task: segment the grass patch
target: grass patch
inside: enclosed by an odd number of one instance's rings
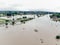
[[[0,24],[5,24],[5,21],[8,20],[6,21],[11,22],[11,20],[6,19],[0,19]]]

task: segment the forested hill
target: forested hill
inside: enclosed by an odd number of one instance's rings
[[[0,11],[0,14],[8,14],[6,13],[15,14],[51,14],[58,13],[60,12],[55,12],[43,11]]]

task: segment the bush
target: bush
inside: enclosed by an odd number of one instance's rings
[[[26,16],[22,17],[26,19],[27,17]]]
[[[19,21],[22,23],[25,23],[25,21],[23,20]]]

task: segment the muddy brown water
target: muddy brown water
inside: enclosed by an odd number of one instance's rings
[[[30,21],[25,24],[21,25],[17,25],[13,26],[9,25],[9,29],[8,27],[7,29],[3,27],[1,28],[0,26],[0,45],[60,45],[60,40],[56,40],[56,35],[60,35],[60,23],[58,22],[51,21],[49,17],[47,15],[39,18],[37,18],[35,19]],[[37,33],[33,30],[36,29],[39,31]],[[43,43],[40,42],[43,41]],[[56,26],[57,26],[57,27],[56,28]],[[41,39],[43,40],[40,40]]]

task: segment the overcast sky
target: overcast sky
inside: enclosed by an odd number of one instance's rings
[[[53,11],[60,12],[60,0],[0,0],[0,10],[42,10]]]

